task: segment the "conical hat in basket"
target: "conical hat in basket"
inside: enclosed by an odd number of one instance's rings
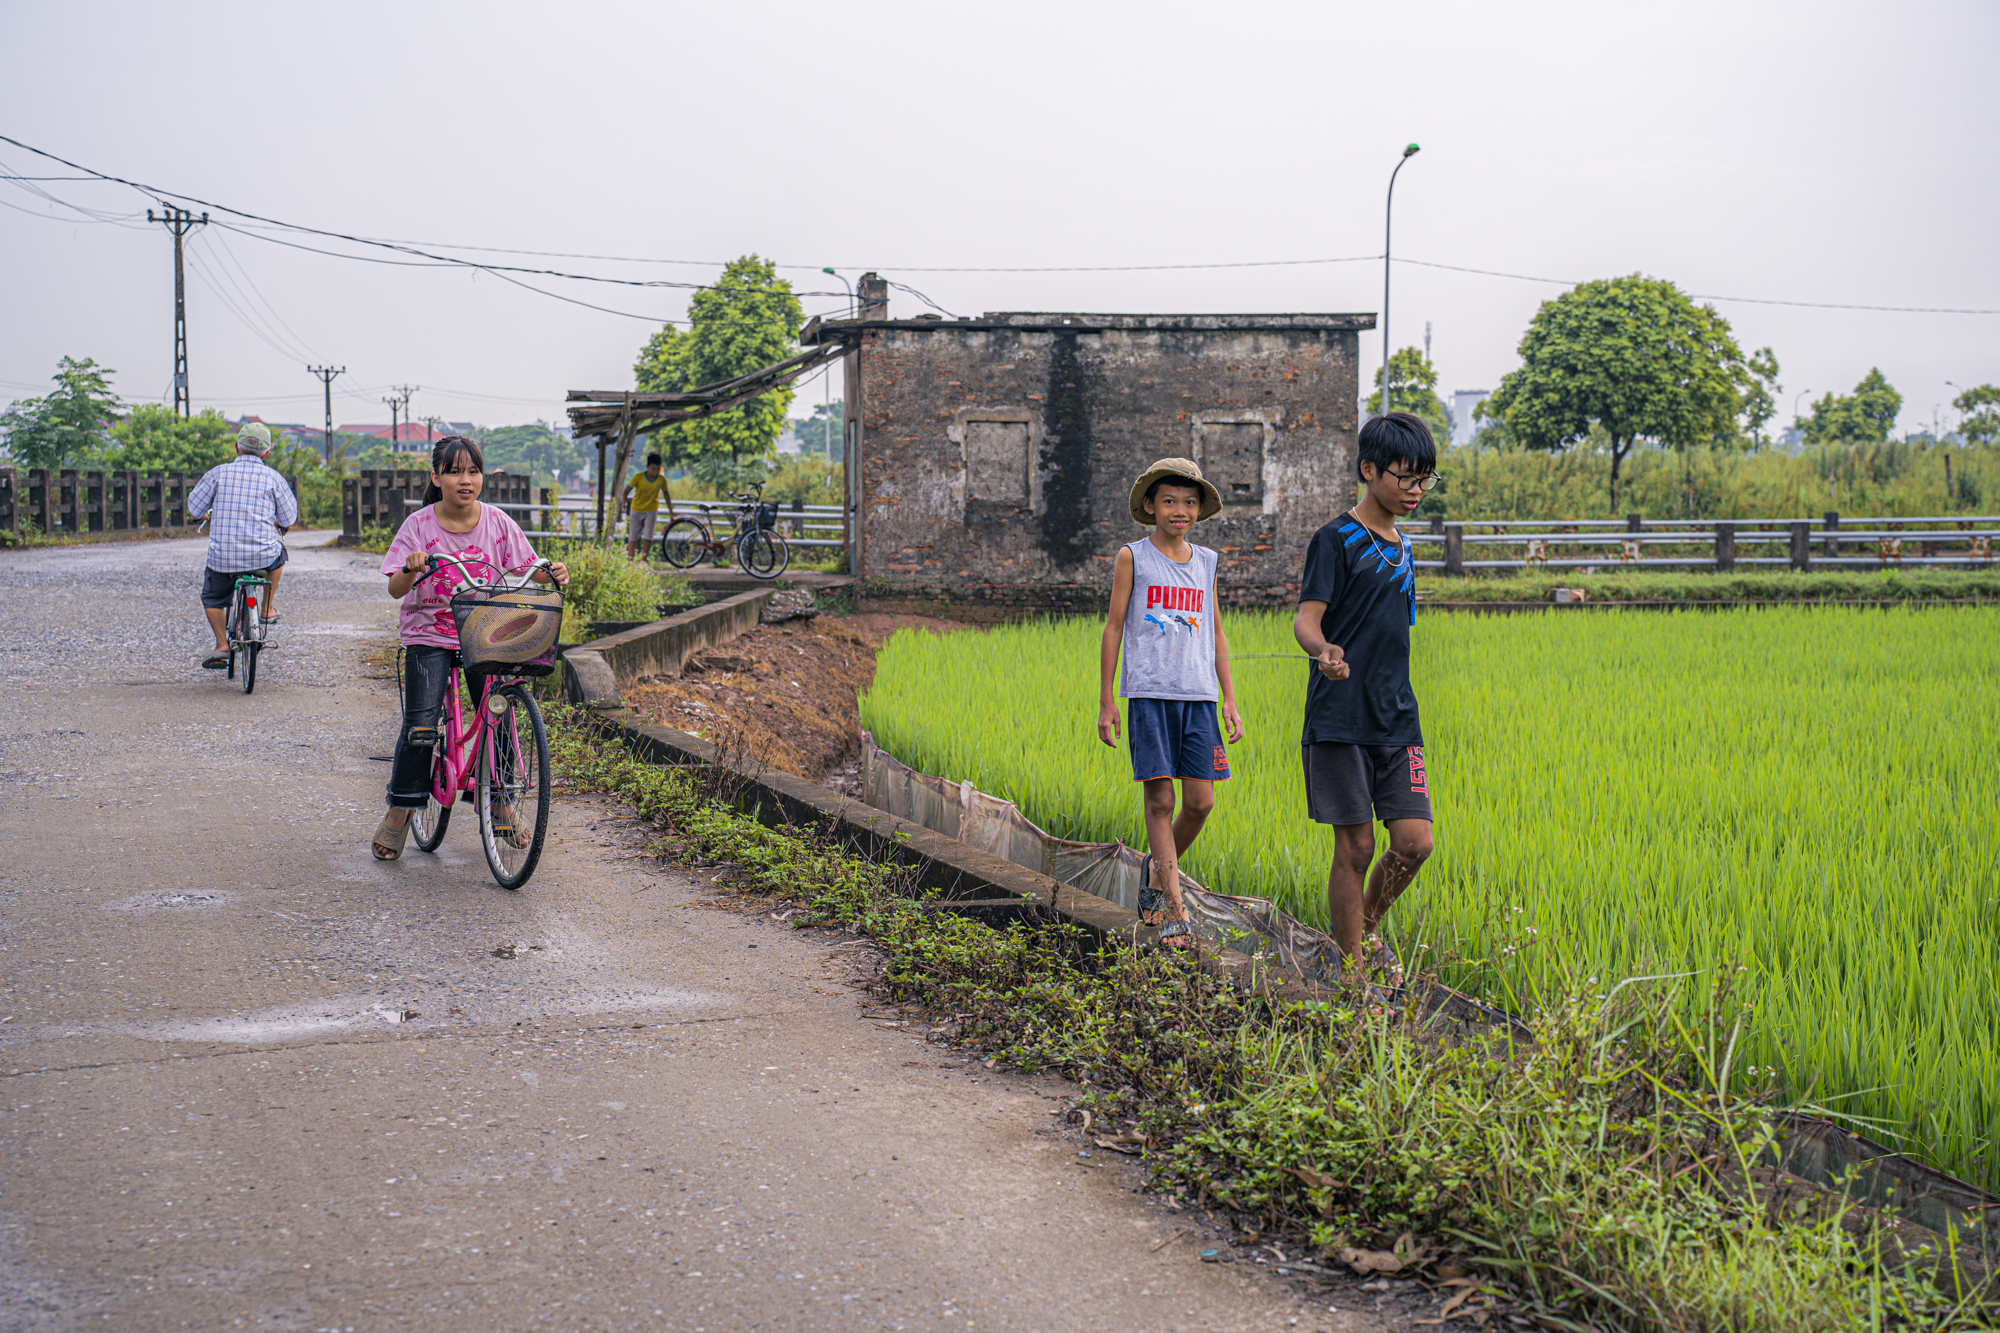
[[[549,590],[480,592],[455,598],[461,653],[467,665],[529,662],[550,652],[561,627],[563,598],[558,590]]]

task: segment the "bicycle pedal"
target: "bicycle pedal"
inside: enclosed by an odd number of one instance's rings
[[[411,729],[408,735],[409,743],[414,746],[433,747],[439,742],[439,731],[434,727],[420,727]]]

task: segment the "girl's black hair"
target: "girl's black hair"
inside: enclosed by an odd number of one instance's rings
[[[469,458],[475,471],[483,473],[483,452],[476,441],[461,435],[443,437],[434,444],[431,453],[431,471],[436,474],[442,474],[453,468],[463,458]],[[443,497],[441,488],[434,482],[427,486],[424,498],[426,504],[437,504]]]
[[[1359,469],[1362,463],[1374,463],[1379,473],[1393,465],[1400,464],[1415,475],[1426,475],[1436,470],[1436,447],[1428,425],[1420,418],[1408,412],[1391,412],[1370,419],[1360,430],[1357,460],[1357,477],[1364,480]]]

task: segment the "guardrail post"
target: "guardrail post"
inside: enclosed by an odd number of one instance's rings
[[[1732,572],[1734,568],[1736,552],[1735,548],[1736,524],[1728,522],[1718,522],[1715,526],[1715,568],[1717,572]]]
[[[1627,531],[1636,535],[1643,530],[1643,515],[1639,513],[1630,513],[1627,517]]]
[[[1444,567],[1446,575],[1451,576],[1463,575],[1463,523],[1450,523],[1444,525],[1445,548]]]
[[[1838,538],[1834,535],[1839,530],[1840,516],[1837,512],[1827,512],[1824,516],[1825,527],[1827,535],[1825,542],[1824,553],[1828,558],[1836,558],[1840,555]]]
[[[1792,568],[1801,571],[1809,570],[1811,561],[1809,533],[1809,523],[1801,521],[1790,524],[1790,555]]]

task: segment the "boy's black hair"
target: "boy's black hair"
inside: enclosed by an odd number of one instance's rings
[[[1398,463],[1414,475],[1426,475],[1436,470],[1436,446],[1427,424],[1415,414],[1397,411],[1371,418],[1360,430],[1357,457],[1357,477],[1365,481],[1360,471],[1361,463],[1373,463],[1379,472]]]
[[[451,435],[438,440],[433,446],[431,453],[431,468],[434,473],[442,474],[455,467],[462,458],[469,458],[474,470],[483,473],[483,451],[476,441],[461,435]],[[433,482],[425,489],[424,504],[437,504],[443,498],[442,489]]]
[[[649,467],[662,465],[662,455],[657,452],[649,452],[646,457],[646,465]]]
[[[1158,478],[1147,487],[1143,497],[1144,501],[1151,503],[1155,501],[1158,490],[1164,485],[1172,485],[1195,491],[1199,499],[1202,492],[1201,485],[1191,478],[1170,474]]]

